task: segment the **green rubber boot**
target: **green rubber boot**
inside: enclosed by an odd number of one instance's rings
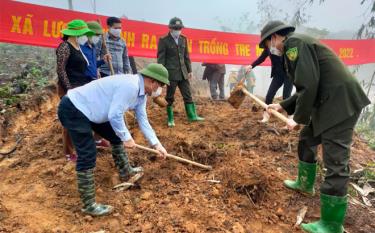
[[[167,110],[168,122],[168,127],[173,127],[175,126],[174,119],[173,107],[171,106],[167,106]]]
[[[291,180],[285,180],[284,183],[285,186],[290,189],[296,190],[309,195],[313,195],[315,194],[314,183],[315,183],[317,164],[315,163],[308,163],[301,161],[299,161],[298,168],[298,176],[296,180],[295,181]]]
[[[112,206],[108,205],[99,204],[95,202],[95,191],[94,174],[93,169],[88,169],[90,170],[81,171],[77,171],[77,176],[78,190],[80,194],[81,201],[83,202],[84,208],[80,210],[84,213],[94,216],[100,216],[109,214],[112,212],[113,208]]]
[[[141,167],[134,167],[134,168],[129,164],[128,159],[127,153],[126,153],[122,144],[118,144],[120,145],[112,145],[112,156],[114,160],[116,166],[119,172],[120,179],[123,181],[127,181],[129,178],[137,173],[143,172],[143,168]]]
[[[320,197],[321,203],[321,217],[319,221],[307,224],[301,224],[301,228],[305,231],[311,233],[343,233],[344,231],[343,225],[347,208],[347,196],[342,197],[332,196],[321,193]]]
[[[203,118],[198,116],[196,112],[196,107],[194,103],[186,103],[185,106],[185,108],[188,119],[190,122],[195,121],[202,121],[205,119]]]

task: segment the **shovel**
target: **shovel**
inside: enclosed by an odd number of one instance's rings
[[[234,108],[238,109],[244,100],[246,96],[248,96],[265,109],[266,109],[268,105],[261,100],[259,98],[247,91],[243,83],[244,79],[242,79],[239,83],[233,90],[230,95],[228,99],[228,101]],[[288,118],[274,109],[270,109],[270,113],[272,114],[281,120],[286,123],[288,122]]]

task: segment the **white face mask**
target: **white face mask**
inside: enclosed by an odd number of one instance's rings
[[[271,45],[269,49],[271,54],[278,56],[282,56],[282,52],[277,48],[276,47],[272,40],[272,37],[271,40]]]
[[[121,35],[121,29],[118,29],[110,28],[109,31],[114,37],[120,37]]]
[[[174,38],[178,38],[180,36],[181,32],[181,30],[173,30],[172,29],[171,34]]]
[[[162,87],[158,87],[157,90],[152,92],[151,97],[155,97],[153,98],[160,96],[162,93]]]
[[[86,43],[88,40],[88,38],[85,34],[84,36],[81,36],[77,37],[77,43],[81,45],[87,44]]]
[[[94,44],[92,45],[95,45],[99,42],[100,38],[101,37],[94,35],[96,36],[92,36],[91,38],[91,42]]]

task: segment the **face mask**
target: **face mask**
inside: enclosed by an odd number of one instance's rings
[[[94,44],[94,45],[98,43],[100,39],[100,37],[98,36],[92,36],[91,39],[92,44]]]
[[[269,49],[271,54],[278,56],[281,56],[282,54],[282,52],[278,49],[277,49],[272,40],[272,37],[271,39],[271,45]]]
[[[88,41],[88,37],[85,35],[83,36],[81,36],[77,37],[77,43],[81,45],[83,45]]]
[[[181,32],[181,30],[173,30],[172,29],[171,34],[174,38],[178,38],[180,36]]]
[[[120,37],[121,33],[121,29],[118,29],[110,28],[109,31],[114,37]]]
[[[152,92],[151,97],[155,97],[153,98],[160,96],[162,93],[162,87],[158,87],[157,90]]]

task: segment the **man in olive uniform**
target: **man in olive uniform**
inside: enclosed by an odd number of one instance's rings
[[[157,62],[165,66],[169,73],[170,86],[167,87],[166,101],[168,102],[167,110],[168,118],[168,126],[171,127],[175,126],[173,114],[173,109],[174,95],[177,87],[179,88],[184,100],[186,113],[189,121],[201,121],[205,119],[200,117],[196,114],[196,107],[192,99],[189,80],[192,76],[191,62],[188,51],[187,38],[183,35],[181,35],[181,29],[184,27],[180,18],[174,17],[169,21],[169,33],[159,39],[157,57]]]
[[[314,195],[314,185],[317,166],[316,162],[317,146],[322,143],[324,165],[326,169],[325,178],[320,188],[321,218],[317,222],[300,225],[304,231],[312,233],[342,233],[347,206],[347,187],[349,180],[349,161],[352,138],[354,128],[361,111],[370,102],[356,79],[338,57],[331,50],[316,39],[305,35],[290,33],[291,27],[279,21],[271,21],[262,29],[260,47],[268,46],[271,53],[283,56],[286,71],[297,89],[296,94],[278,104],[269,105],[269,109],[284,110],[290,115],[294,114],[294,118],[289,120],[287,124],[290,131],[298,124],[306,125],[300,133],[298,148],[299,163],[298,168],[298,176],[296,180],[288,180],[284,181],[285,186],[291,189],[312,195]]]

